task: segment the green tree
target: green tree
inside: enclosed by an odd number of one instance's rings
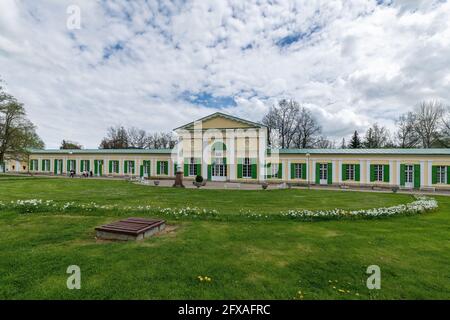
[[[82,149],[82,145],[76,142],[67,140],[62,140],[60,148],[61,150],[74,149]]]
[[[0,87],[0,163],[4,163],[5,161],[10,159],[25,160],[28,158],[29,150],[33,148],[44,148],[44,143],[43,142],[36,133],[36,128],[31,121],[27,119],[25,109],[22,103],[18,102],[13,96],[4,92],[2,87]]]
[[[357,149],[362,148],[362,144],[361,140],[357,131],[355,129],[355,131],[349,143],[349,146],[347,146],[351,149]]]

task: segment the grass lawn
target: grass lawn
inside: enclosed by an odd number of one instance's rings
[[[0,299],[233,299],[293,299],[301,291],[305,299],[395,299],[450,298],[450,197],[437,197],[440,209],[429,214],[365,220],[348,220],[313,222],[285,221],[253,221],[236,219],[228,221],[196,220],[168,220],[173,229],[165,234],[139,242],[97,242],[94,238],[94,227],[118,219],[119,213],[100,209],[87,215],[83,212],[22,214],[12,211],[0,211]],[[179,208],[189,206],[217,210],[224,215],[236,214],[241,209],[269,214],[291,209],[351,209],[387,206],[413,201],[411,196],[395,194],[307,190],[280,190],[260,191],[175,189],[134,185],[124,181],[0,177],[0,201],[23,199],[49,199],[57,201],[95,202],[101,204],[140,205],[149,204],[161,207]],[[68,290],[66,286],[66,267],[74,264],[80,266],[82,275],[82,290]],[[366,267],[373,264],[381,266],[381,290],[367,290],[366,285]],[[212,282],[199,282],[198,275],[212,277]]]

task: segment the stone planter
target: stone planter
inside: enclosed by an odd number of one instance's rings
[[[155,186],[159,186],[160,182],[161,181],[155,180],[154,183]]]

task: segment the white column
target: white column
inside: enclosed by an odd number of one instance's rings
[[[360,171],[359,176],[360,174],[360,179],[359,183],[361,184],[363,180],[362,178],[362,174],[363,162],[365,161],[361,160],[359,161],[360,163]]]
[[[306,180],[309,184],[310,182],[309,178],[310,176],[309,172],[310,168],[310,162],[308,157],[306,160]]]
[[[292,177],[291,172],[291,161],[289,161],[287,162],[288,168],[288,175],[287,180],[291,180],[291,175]]]
[[[316,162],[317,161],[313,160],[312,165],[312,177],[311,182],[314,183],[315,183],[316,179],[315,174],[316,176]]]
[[[366,184],[370,184],[370,162],[371,164],[370,160],[367,160],[366,163]]]
[[[396,163],[397,167],[397,172],[396,179],[397,177],[396,185],[400,186],[400,178],[401,174],[400,169],[401,167],[400,166],[401,164],[399,160],[396,161],[397,165]]]
[[[342,182],[342,173],[341,173],[339,174],[338,175],[338,181],[340,185]],[[340,160],[338,161],[338,165],[340,169],[341,171],[342,169],[342,160]]]
[[[393,169],[393,162],[391,159],[389,162],[389,175],[390,179],[389,184],[392,185],[394,184]]]
[[[337,173],[336,166],[337,168],[336,164],[336,160],[332,160],[332,183],[335,183],[336,180],[334,178],[336,175]]]
[[[420,161],[420,186],[423,187],[424,187],[425,183],[425,161]]]
[[[430,160],[428,160],[428,173],[427,186],[430,187],[432,186],[432,161]]]

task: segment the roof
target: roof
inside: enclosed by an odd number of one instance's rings
[[[33,149],[29,152],[33,153],[48,154],[169,154],[173,151],[170,149],[62,149],[64,150],[58,149]]]
[[[205,121],[211,119],[215,117],[221,117],[243,123],[249,125],[253,127],[262,128],[266,127],[266,126],[260,123],[250,121],[240,118],[233,116],[220,112],[216,112],[214,113],[209,115],[179,127],[173,129],[174,131],[180,129],[186,129],[190,127],[194,126],[195,122]],[[216,128],[219,129],[221,128]]]
[[[382,149],[361,149],[279,149],[279,154],[333,154],[340,155],[344,154],[357,155],[361,154],[362,155],[450,155],[450,148],[419,149],[404,149],[400,148]]]

